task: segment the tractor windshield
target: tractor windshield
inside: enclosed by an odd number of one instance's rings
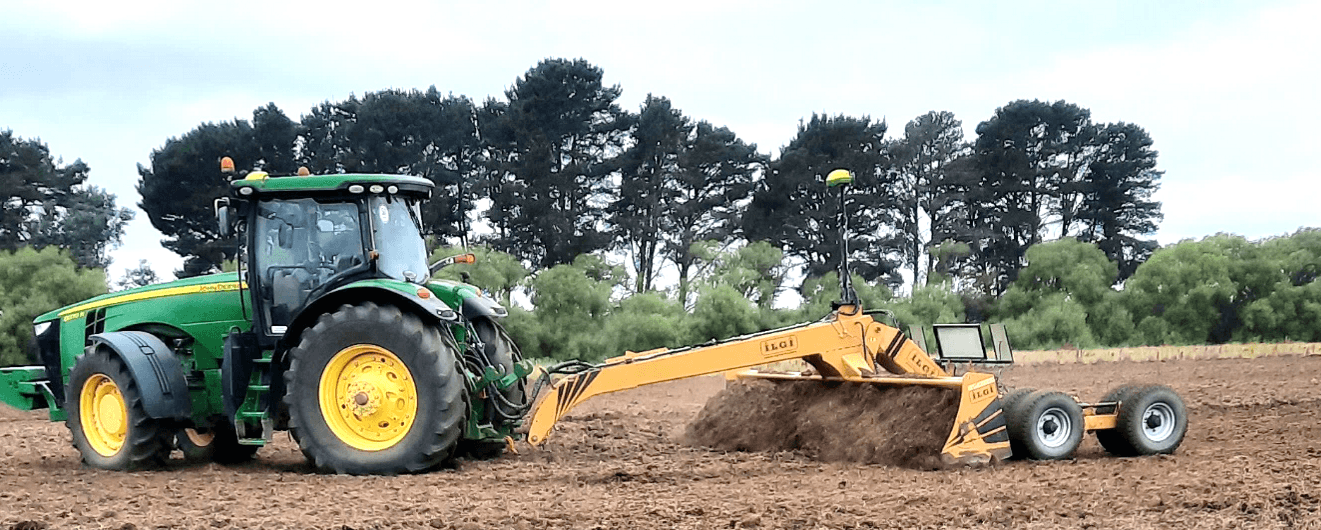
[[[378,262],[378,270],[389,277],[407,281],[424,281],[428,275],[427,253],[420,229],[420,208],[417,200],[392,196],[374,196],[369,199],[368,212],[371,219],[375,246],[380,255]]]

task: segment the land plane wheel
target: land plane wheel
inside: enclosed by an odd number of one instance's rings
[[[1023,397],[1015,406],[1016,410],[1009,418],[1008,432],[1012,448],[1016,442],[1023,454],[1015,456],[1037,460],[1055,460],[1070,458],[1081,442],[1085,427],[1081,406],[1065,393],[1040,390]]]
[[[162,421],[148,417],[143,407],[140,389],[120,358],[102,349],[98,349],[78,359],[70,374],[69,389],[76,393],[67,400],[68,414],[66,426],[70,429],[75,447],[80,451],[84,463],[92,467],[116,470],[130,470],[158,466],[164,463],[170,450],[169,437]]]
[[[457,346],[433,326],[425,325],[417,316],[394,307],[365,302],[358,305],[345,305],[336,311],[321,316],[313,326],[302,333],[298,346],[291,351],[291,363],[285,374],[290,431],[309,460],[320,470],[345,474],[390,474],[427,471],[451,456],[468,414],[463,378],[457,367]]]
[[[227,465],[243,463],[253,458],[260,446],[239,444],[232,426],[221,424],[205,429],[186,428],[178,431],[175,437],[176,446],[182,451],[185,461],[197,463],[214,462]]]
[[[1136,456],[1135,451],[1118,429],[1104,429],[1095,432],[1097,440],[1104,449],[1109,453],[1116,456]],[[1141,385],[1125,384],[1112,389],[1101,399],[1102,403],[1114,402],[1121,403],[1128,400],[1131,393],[1141,389]]]
[[[1011,422],[1018,414],[1018,405],[1022,402],[1023,398],[1036,391],[1032,388],[1020,388],[1012,391],[1005,395],[1001,400],[1002,414],[1004,414],[1006,419],[1006,423]],[[1011,453],[1011,459],[1020,459],[1025,458],[1026,450],[1021,444],[1012,437],[1010,437]]]
[[[1005,395],[1001,400],[1002,408],[1007,412],[1014,407],[1025,397],[1036,390],[1032,388],[1020,388],[1012,391]]]
[[[1182,442],[1187,428],[1187,415],[1185,405],[1180,397],[1169,387],[1162,385],[1153,385],[1131,390],[1119,407],[1115,432],[1123,440],[1127,455],[1172,454]]]

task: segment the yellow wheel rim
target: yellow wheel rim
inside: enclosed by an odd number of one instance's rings
[[[380,451],[394,446],[406,436],[416,419],[418,397],[415,382],[405,364],[389,350],[376,345],[359,344],[345,348],[334,355],[321,375],[319,386],[319,403],[322,414],[332,432],[343,442],[353,448],[366,451]]]
[[[111,378],[103,374],[93,374],[82,386],[80,393],[79,421],[84,435],[91,448],[101,456],[110,457],[118,453],[124,445],[128,429],[128,414],[126,404],[120,389]]]

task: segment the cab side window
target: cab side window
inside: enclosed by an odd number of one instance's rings
[[[259,202],[254,232],[257,237],[255,255],[260,287],[256,293],[266,314],[270,333],[281,334],[313,290],[327,282],[335,275],[363,263],[362,235],[359,227],[357,206],[351,203],[319,203],[312,199],[268,201]]]

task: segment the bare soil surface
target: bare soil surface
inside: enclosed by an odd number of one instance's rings
[[[233,467],[174,463],[165,470],[129,473],[84,469],[63,424],[48,423],[43,414],[0,408],[0,528],[346,528],[533,529],[694,528],[1321,528],[1321,356],[1283,356],[1245,360],[1213,360],[1013,367],[1000,374],[1006,387],[1058,388],[1085,400],[1098,400],[1110,387],[1131,382],[1164,383],[1178,390],[1190,408],[1189,432],[1180,450],[1168,457],[1112,458],[1089,436],[1074,460],[1053,462],[1009,462],[988,467],[927,470],[901,466],[824,460],[820,451],[745,452],[696,447],[685,443],[685,431],[710,399],[726,386],[721,377],[696,378],[600,397],[583,405],[558,426],[546,446],[487,461],[463,462],[454,470],[400,477],[347,477],[312,473],[294,443],[282,434],[251,463]],[[894,422],[872,418],[853,424],[832,422],[846,436],[858,436],[851,427],[893,428]],[[903,440],[903,435],[883,433],[881,439]]]

